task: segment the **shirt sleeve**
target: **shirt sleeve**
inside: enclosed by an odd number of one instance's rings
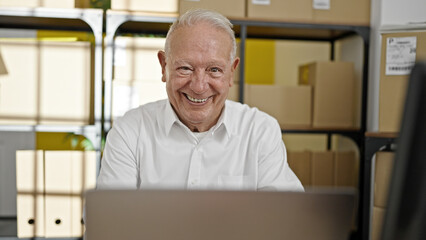
[[[120,188],[136,189],[138,187],[139,177],[139,164],[136,155],[136,147],[138,136],[139,125],[134,113],[130,112],[122,118],[115,121],[114,126],[107,135],[106,143],[103,154],[100,171],[97,180],[97,189]]]
[[[282,141],[281,129],[277,121],[272,118],[267,118],[265,123],[261,125],[259,133],[259,139],[258,180],[258,190],[263,191],[305,191],[301,183],[295,174],[288,165],[286,149],[283,140]]]

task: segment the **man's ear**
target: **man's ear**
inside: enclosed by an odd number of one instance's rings
[[[231,68],[231,77],[229,85],[229,87],[232,87],[233,83],[234,75],[236,73],[234,73],[238,66],[240,62],[240,58],[238,57],[236,57],[232,63]]]
[[[240,62],[240,58],[238,57],[236,57],[233,62],[232,65],[231,71],[234,72],[238,66]]]
[[[166,71],[166,56],[164,51],[158,51],[157,56],[162,69],[162,81],[165,82],[166,82],[166,75],[165,77]]]

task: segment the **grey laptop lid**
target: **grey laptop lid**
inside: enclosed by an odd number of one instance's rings
[[[325,240],[345,240],[349,238],[354,208],[354,192],[308,192],[304,193],[292,192],[253,192],[231,191],[203,191],[127,190],[95,190],[87,192],[86,199],[86,240],[126,239],[175,240],[222,240],[233,239],[255,240],[266,239],[270,240],[279,239],[304,240],[308,239]]]

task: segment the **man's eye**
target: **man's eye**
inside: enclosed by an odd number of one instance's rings
[[[180,74],[190,74],[192,70],[191,68],[186,66],[181,66],[183,67],[178,67],[177,70]]]
[[[184,67],[179,67],[178,70],[190,71],[191,69],[189,67],[183,66]]]
[[[214,67],[209,70],[214,73],[221,72],[221,69],[217,68],[218,67]]]

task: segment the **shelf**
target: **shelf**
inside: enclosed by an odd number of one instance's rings
[[[366,137],[381,138],[397,138],[399,134],[400,133],[394,132],[366,132],[365,135]]]
[[[54,8],[16,8],[2,7],[0,10],[0,28],[40,29],[79,31],[85,31],[92,32],[95,38],[94,75],[94,87],[93,91],[94,97],[94,117],[95,121],[93,125],[83,126],[47,126],[43,125],[29,126],[18,126],[0,125],[0,131],[52,131],[81,133],[88,136],[91,140],[96,150],[101,151],[101,146],[102,126],[101,122],[102,116],[102,63],[103,51],[102,47],[103,41],[103,10],[99,9],[76,9]]]
[[[379,31],[382,33],[388,33],[397,32],[404,31],[402,32],[413,31],[425,31],[426,29],[426,22],[419,22],[417,23],[409,23],[402,25],[384,25],[380,27]]]
[[[14,8],[2,7],[0,10],[0,27],[5,28],[19,28],[42,29],[58,29],[82,31],[93,31],[94,34],[102,34],[102,27],[98,27],[99,23],[99,19],[103,19],[103,11],[96,9],[80,9],[48,8]]]
[[[238,37],[241,33],[241,26],[247,26],[247,37],[256,38],[255,37],[281,39],[291,39],[325,41],[333,41],[347,36],[356,34],[361,35],[365,39],[369,37],[369,26],[363,26],[341,25],[334,24],[332,25],[326,24],[302,23],[294,22],[284,22],[261,19],[239,18],[231,18],[230,20],[234,25],[234,31]],[[177,18],[177,14],[138,12],[132,12],[109,10],[107,12],[107,29],[114,31],[118,30],[119,33],[137,33],[166,34],[171,23]],[[113,34],[112,32],[108,32],[106,33]]]
[[[370,28],[367,26],[347,25],[329,24],[317,24],[302,22],[287,22],[273,21],[262,19],[235,18],[229,20],[233,23],[236,36],[240,38],[240,70],[239,95],[240,102],[243,102],[244,96],[245,73],[244,69],[245,63],[245,46],[247,38],[280,39],[284,39],[314,41],[327,41],[331,43],[331,51],[334,52],[334,45],[335,41],[350,36],[360,36],[363,41],[363,49],[359,50],[363,52],[362,73],[361,72],[362,81],[362,87],[360,99],[360,127],[354,128],[317,128],[294,126],[280,126],[283,128],[282,133],[301,133],[328,134],[329,136],[333,134],[340,134],[350,138],[357,144],[360,154],[360,198],[363,199],[370,197],[363,189],[364,185],[362,180],[369,181],[368,168],[364,166],[364,156],[367,104],[368,80],[368,64],[370,33]],[[104,110],[104,128],[107,133],[111,127],[112,85],[115,37],[121,34],[130,33],[157,34],[166,35],[170,25],[176,18],[178,14],[151,14],[139,12],[130,12],[116,11],[108,10],[106,14],[105,59],[104,72],[105,81]],[[361,201],[358,213],[358,237],[363,238],[367,235],[370,227],[365,225],[363,221],[368,220],[366,213],[367,206],[363,205]],[[330,136],[329,139],[328,145],[330,145]]]
[[[82,134],[87,133],[96,132],[96,127],[93,125],[79,126],[75,126],[53,125],[0,125],[0,131],[11,132],[28,132],[32,131],[37,132],[72,132],[76,134]]]
[[[358,128],[325,128],[307,127],[287,126],[282,126],[282,132],[285,133],[297,133],[301,132],[314,133],[353,133],[358,132],[361,130]]]
[[[306,40],[325,41],[334,41],[338,39],[357,34],[360,35],[364,38],[368,38],[369,27],[361,26],[337,25],[318,24],[306,23],[282,22],[262,20],[245,19],[233,20],[230,21],[234,24],[235,31],[238,36],[240,33],[240,26],[247,26],[247,36],[253,38],[259,37],[263,38],[286,39]]]
[[[231,19],[237,36],[241,38],[241,49],[245,48],[245,39],[259,37],[263,38],[286,39],[308,40],[323,41],[332,41],[352,35],[358,35],[362,37],[364,41],[364,63],[367,67],[368,45],[370,28],[366,26],[315,24],[309,23],[283,22],[258,19],[240,18]],[[176,14],[158,14],[143,12],[135,12],[108,10],[106,13],[105,60],[104,71],[105,82],[104,109],[104,128],[107,133],[111,127],[112,85],[114,47],[115,36],[120,34],[129,33],[140,33],[159,34],[166,35],[170,24],[179,16]],[[364,66],[363,75],[363,86],[362,107],[366,110],[366,103],[367,75],[367,68]],[[241,66],[240,70],[240,99],[243,100],[244,76],[244,69]],[[365,121],[361,120],[361,129],[337,129],[337,132],[359,132],[365,129]],[[330,129],[307,129],[307,131],[318,132],[330,132]],[[244,65],[244,51],[241,51],[241,59],[240,66]],[[289,129],[284,132],[295,131],[306,131],[306,129]],[[365,119],[365,110],[360,118]]]

